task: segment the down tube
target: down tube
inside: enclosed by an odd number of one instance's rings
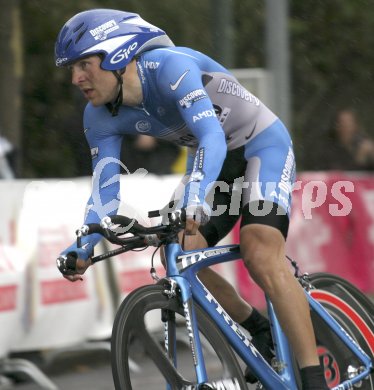
[[[225,255],[219,255],[210,257],[192,265],[183,271],[183,275],[189,280],[191,284],[193,297],[199,303],[215,322],[219,328],[228,340],[233,348],[243,360],[261,380],[262,384],[267,388],[271,388],[285,390],[290,389],[258,353],[244,333],[240,329],[240,328],[223,309],[209,292],[207,289],[205,289],[196,276],[197,271],[210,265],[227,261],[227,257],[233,257]]]

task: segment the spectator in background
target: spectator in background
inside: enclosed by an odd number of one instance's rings
[[[12,153],[14,149],[12,144],[5,138],[1,136],[0,137],[0,179],[13,179],[15,176],[13,170],[11,166],[11,162],[10,158]]]
[[[161,175],[176,173],[173,168],[181,152],[181,148],[179,146],[169,142],[146,135],[141,134],[136,136],[128,135],[124,137],[124,142],[122,143],[121,158],[130,173],[134,172],[140,167],[145,168],[150,173]]]
[[[324,151],[324,156],[317,164],[316,169],[343,170],[374,170],[374,143],[362,130],[356,112],[350,108],[346,108],[338,111],[335,115],[328,133],[328,137]]]

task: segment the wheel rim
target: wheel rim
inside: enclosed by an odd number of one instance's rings
[[[372,311],[371,303],[367,301],[367,298],[358,290],[348,282],[334,275],[318,274],[311,276],[311,282],[317,289],[310,292],[313,298],[320,302],[332,316],[362,348],[369,356],[373,357],[374,343],[371,315]],[[337,336],[331,334],[324,323],[312,311],[312,318],[315,330],[318,347],[318,353],[324,368],[326,380],[330,388],[336,386],[344,380],[350,379],[360,372],[360,363],[356,357],[338,340]],[[355,387],[364,390],[369,390],[374,389],[372,374],[366,379],[356,384]]]
[[[161,369],[163,369],[163,375],[167,378],[173,389],[180,389],[187,386],[196,384],[196,379],[186,374],[189,368],[184,370],[185,361],[181,362],[182,373],[175,369],[165,356],[165,350],[160,347],[159,339],[156,342],[154,337],[155,333],[147,330],[147,313],[153,315],[152,310],[166,309],[174,311],[179,317],[183,312],[179,305],[174,301],[168,299],[160,294],[160,290],[159,286],[153,286],[150,290],[149,299],[144,297],[132,300],[131,319],[127,318],[122,319],[122,322],[116,319],[114,329],[113,338],[118,339],[118,334],[128,334],[125,339],[122,337],[121,343],[125,343],[126,345],[121,351],[116,342],[112,343],[112,350],[116,356],[112,361],[112,365],[117,366],[113,370],[113,376],[116,384],[120,384],[115,388],[140,389],[145,387],[135,387],[131,381],[134,376],[130,371],[128,362],[131,357],[131,351],[127,345],[130,335],[130,328],[134,329],[135,322],[137,327],[133,331],[133,335],[136,339],[140,340],[140,344],[146,355],[162,362],[162,367],[158,366],[159,370],[154,374],[159,377]],[[215,372],[216,368],[208,363],[207,368],[209,379],[211,381],[210,373],[216,373],[218,379],[223,379],[223,377],[238,377],[241,389],[247,388],[246,387],[241,370],[235,359],[236,364],[235,366],[225,361],[232,359],[227,359],[225,347],[222,345],[225,341],[220,334],[221,340],[215,335],[206,334],[208,342],[212,343],[212,348],[219,356],[218,360],[222,367]],[[131,379],[125,381],[119,378],[121,375],[119,371],[125,371],[124,375]],[[196,309],[199,319],[201,315],[206,316],[206,314],[202,314],[201,309],[197,307]],[[201,329],[203,333],[210,333],[211,328]],[[192,365],[191,355],[187,355],[190,360]],[[162,329],[158,332],[163,334]],[[163,389],[166,387],[164,381]],[[151,388],[156,388],[153,384]]]

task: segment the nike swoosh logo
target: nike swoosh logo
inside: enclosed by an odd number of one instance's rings
[[[248,136],[245,136],[246,141],[247,140],[250,139],[253,134],[255,130],[255,125],[253,129],[251,132]]]
[[[178,87],[183,79],[187,74],[190,71],[188,70],[184,72],[174,84],[170,83],[170,87],[172,91],[175,91]]]

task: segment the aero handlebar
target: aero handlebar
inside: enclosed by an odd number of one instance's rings
[[[91,264],[125,252],[139,248],[145,248],[149,246],[153,246],[158,247],[171,240],[174,240],[178,232],[184,228],[185,220],[185,211],[183,210],[167,214],[168,223],[155,226],[147,227],[140,224],[137,220],[121,215],[108,216],[103,218],[99,224],[96,223],[84,225],[76,231],[77,241],[77,248],[82,247],[82,237],[97,233],[101,235],[110,242],[121,247],[91,258]],[[60,256],[57,260],[57,266],[61,273],[67,275],[76,273],[76,264],[78,256],[76,252],[70,252],[65,256]],[[147,214],[151,218],[161,216],[160,211],[152,211]],[[126,235],[125,238],[120,236]]]

